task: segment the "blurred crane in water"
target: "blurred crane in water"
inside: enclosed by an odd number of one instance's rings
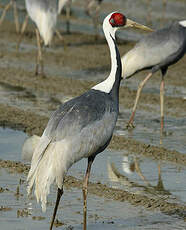
[[[141,91],[147,81],[151,78],[153,74],[159,70],[161,71],[162,75],[160,87],[160,98],[161,120],[161,135],[163,134],[164,120],[164,77],[167,72],[169,66],[175,63],[183,57],[186,51],[186,20],[173,23],[171,26],[158,30],[146,36],[137,43],[134,48],[122,57],[122,75],[124,79],[132,77],[136,73],[146,69],[150,69],[150,72],[144,80],[140,84],[138,88],[136,97],[134,105],[130,119],[126,127],[134,127],[133,122],[137,106]]]
[[[44,41],[44,45],[46,46],[51,45],[52,38],[54,33],[55,32],[62,41],[63,39],[61,35],[60,35],[59,31],[56,30],[57,18],[59,10],[59,1],[43,0],[25,0],[26,8],[28,15],[26,16],[21,29],[21,34],[20,38],[18,42],[17,49],[18,49],[28,22],[28,17],[30,17],[35,24],[36,25],[36,29],[35,29],[37,41],[38,52],[36,65],[35,74],[38,75],[39,73],[39,65],[41,69],[40,72],[44,77],[44,67],[42,53],[42,40]]]
[[[63,193],[63,185],[65,176],[69,168],[76,162],[84,158],[88,158],[88,166],[83,184],[84,216],[83,229],[86,230],[87,204],[87,188],[92,164],[97,154],[101,153],[108,145],[111,139],[117,119],[119,110],[119,89],[121,78],[121,64],[120,55],[115,40],[115,32],[120,27],[125,27],[129,26],[136,27],[143,29],[147,29],[147,28],[128,19],[122,14],[115,12],[110,14],[104,19],[103,26],[104,33],[110,50],[111,60],[111,71],[107,79],[91,88],[91,89],[80,96],[68,101],[59,107],[52,115],[34,152],[32,159],[31,168],[28,175],[28,193],[30,194],[35,183],[35,193],[37,201],[41,201],[43,212],[46,208],[47,198],[50,189],[50,185],[55,181],[57,184],[58,189],[56,203],[51,223],[50,230],[52,229],[59,203],[61,197]]]
[[[16,0],[11,0],[4,8],[2,14],[0,18],[0,26],[1,26],[3,22],[7,12],[12,6],[14,10],[14,19],[16,28],[16,32],[18,33],[20,32],[20,28],[18,16],[16,2]]]

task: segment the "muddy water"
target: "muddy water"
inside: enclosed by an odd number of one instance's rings
[[[6,160],[20,161],[21,159],[21,154],[22,146],[27,135],[23,132],[18,131],[7,128],[0,128],[0,158]]]
[[[142,208],[136,208],[128,204],[97,197],[90,194],[88,197],[88,229],[125,229],[129,230],[134,229],[184,229],[185,224],[182,220],[162,214],[158,212],[148,212]],[[18,175],[12,174],[2,169],[0,171],[1,176],[0,187],[7,189],[0,194],[1,212],[0,210],[1,229],[8,230],[21,230],[26,229],[30,230],[39,229],[41,230],[48,229],[50,221],[50,217],[52,213],[56,195],[55,190],[56,190],[53,186],[49,200],[48,207],[46,213],[42,213],[40,206],[36,203],[35,199],[30,200],[26,197],[25,192],[26,186],[24,181],[25,177]],[[74,189],[66,190],[65,191],[63,198],[60,204],[57,216],[58,222],[58,229],[82,229],[82,195],[80,190],[72,188]],[[8,184],[6,187],[3,185]]]
[[[150,160],[146,158],[140,158],[134,155],[130,155],[126,152],[120,152],[108,149],[98,156],[93,166],[90,181],[105,184],[111,187],[117,187],[129,190],[135,194],[143,193],[151,197],[156,196],[160,198],[168,198],[175,202],[185,202],[186,196],[186,192],[184,186],[184,178],[186,173],[186,169],[178,166]],[[18,174],[14,172],[12,168],[7,169],[1,168],[0,173],[0,200],[1,228],[6,230],[11,229],[47,229],[50,221],[50,217],[52,213],[56,195],[56,187],[52,186],[46,213],[42,213],[40,206],[36,203],[35,198],[29,200],[26,194],[26,178],[25,174]],[[126,202],[122,203],[90,194],[88,196],[88,229],[154,229],[184,229],[186,225],[184,221],[161,213],[157,211],[148,211],[141,207],[135,207]],[[58,220],[56,224],[60,229],[82,229],[82,197],[81,190],[67,187],[60,205],[57,216]],[[26,136],[23,132],[10,129],[4,129],[0,128],[1,144],[1,158],[16,161],[21,161],[21,148]],[[82,178],[86,167],[86,161],[82,160],[76,164],[70,169],[69,174],[75,175],[78,178]],[[172,179],[178,182],[172,185]],[[159,172],[157,167],[161,167]],[[11,152],[12,148],[15,151]]]
[[[186,119],[184,118],[166,117],[164,121],[165,123],[165,130],[164,135],[162,139],[162,144],[160,145],[160,115],[159,113],[155,114],[154,113],[146,112],[143,110],[137,110],[137,114],[136,116],[135,123],[136,127],[132,130],[128,130],[126,129],[126,125],[128,121],[131,114],[131,111],[124,110],[126,111],[121,111],[121,113],[118,120],[115,132],[116,134],[124,136],[128,138],[133,138],[139,141],[156,146],[162,146],[170,150],[175,150],[182,153],[186,154]]]

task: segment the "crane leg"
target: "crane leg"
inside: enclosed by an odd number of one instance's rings
[[[163,134],[164,122],[164,78],[162,75],[162,78],[160,88],[160,104],[161,118],[161,130],[160,128],[161,132],[160,130],[161,138]]]
[[[44,76],[44,67],[42,54],[41,39],[40,34],[38,29],[36,28],[35,32],[36,31],[37,44],[38,50],[37,60],[36,64],[35,75],[38,75],[39,73],[39,66],[41,66],[41,75]]]
[[[1,16],[0,21],[0,26],[2,24],[7,12],[12,5],[13,3],[13,1],[11,0],[5,7]]]
[[[83,230],[86,230],[87,228],[87,189],[89,177],[90,175],[91,167],[95,157],[89,157],[88,159],[88,163],[86,173],[83,184],[83,189],[82,187],[83,195],[84,202],[83,213],[84,218],[83,221]]]
[[[131,127],[129,128],[134,128],[133,122],[137,106],[138,101],[140,96],[141,91],[146,83],[150,78],[152,75],[152,73],[149,73],[145,79],[141,82],[138,88],[136,97],[132,112],[132,114],[128,123],[126,127],[128,128]]]
[[[25,32],[26,27],[28,23],[28,19],[29,17],[27,14],[26,16],[22,26],[19,39],[17,45],[17,46],[16,48],[18,52],[19,50],[20,44],[22,40],[24,32]]]
[[[58,30],[56,28],[55,32],[59,39],[60,40],[63,42],[64,47],[65,51],[67,49],[67,45],[65,39],[64,38]]]
[[[59,203],[60,200],[62,195],[63,195],[63,187],[62,189],[58,188],[57,197],[55,206],[52,219],[51,221],[50,230],[52,230],[53,226],[53,225],[57,211]]]
[[[17,9],[16,2],[15,0],[13,4],[14,12],[14,19],[16,28],[16,32],[19,33],[20,29],[19,19],[18,18],[18,14]]]

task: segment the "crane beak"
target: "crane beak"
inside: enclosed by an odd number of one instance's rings
[[[127,19],[126,26],[127,27],[131,27],[136,28],[150,32],[152,32],[155,31],[150,28],[144,25],[138,23],[129,19]]]

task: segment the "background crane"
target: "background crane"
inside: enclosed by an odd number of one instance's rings
[[[140,94],[142,89],[146,83],[152,76],[156,71],[160,70],[162,74],[160,89],[160,98],[161,120],[161,134],[163,133],[164,121],[164,77],[166,73],[169,66],[175,63],[182,58],[185,53],[186,49],[186,21],[180,21],[174,23],[170,26],[156,31],[146,36],[137,43],[134,48],[127,53],[127,54],[122,57],[122,67],[123,65],[122,74],[123,78],[129,78],[136,73],[145,69],[150,69],[150,72],[144,80],[140,84],[138,88],[134,106],[132,110],[132,114],[128,123],[126,127],[134,127],[133,122]]]
[[[36,29],[35,29],[37,41],[38,52],[36,66],[35,71],[35,75],[39,75],[39,65],[40,67],[40,72],[43,77],[44,75],[44,67],[42,53],[42,49],[41,38],[43,39],[45,47],[51,44],[52,38],[56,28],[58,11],[58,1],[42,0],[25,0],[26,8],[28,14],[25,18],[24,22],[22,26],[20,39],[19,39],[17,48],[18,46],[18,49],[24,32],[28,22],[28,15],[36,25]]]

